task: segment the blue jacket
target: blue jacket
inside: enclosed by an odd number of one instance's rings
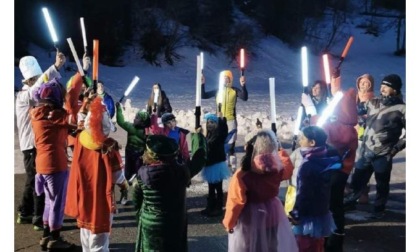
[[[329,157],[327,155],[327,149],[325,145],[321,147],[307,148],[302,148],[301,151],[303,158],[297,177],[297,186],[296,203],[295,203],[292,216],[298,219],[302,217],[314,217],[323,215],[329,213],[330,191],[330,179],[332,170],[341,168],[341,159],[338,155]]]

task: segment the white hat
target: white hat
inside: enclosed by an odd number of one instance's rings
[[[26,56],[20,59],[19,67],[22,74],[24,78],[22,81],[23,82],[31,78],[42,74],[42,70],[37,61],[33,56]]]

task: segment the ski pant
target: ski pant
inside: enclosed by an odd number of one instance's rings
[[[369,181],[374,172],[376,183],[376,194],[374,206],[374,212],[380,212],[384,211],[389,196],[390,186],[389,186],[392,168],[392,158],[389,154],[385,156],[376,156],[370,159],[369,160],[362,156],[356,163],[356,168],[353,177],[352,182],[352,186],[355,195],[361,195],[362,191]]]

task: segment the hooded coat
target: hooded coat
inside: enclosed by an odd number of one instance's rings
[[[198,133],[191,134],[192,148],[192,159],[189,165],[176,163],[176,156],[169,160],[162,161],[159,157],[155,162],[149,162],[140,168],[138,174],[138,179],[139,183],[134,188],[133,197],[134,207],[137,212],[138,229],[136,243],[136,252],[145,251],[188,251],[187,244],[187,224],[186,201],[186,188],[190,183],[190,179],[196,175],[204,165],[206,154],[206,142],[204,136]]]

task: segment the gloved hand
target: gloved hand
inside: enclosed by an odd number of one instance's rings
[[[335,78],[337,78],[341,76],[341,73],[340,68],[335,68],[332,73],[332,77]]]
[[[392,148],[390,152],[391,157],[394,157],[398,152],[399,151],[395,148]]]
[[[317,115],[316,109],[313,102],[311,98],[308,94],[302,93],[301,104],[305,107],[306,113],[307,114],[312,116]]]
[[[86,53],[83,56],[83,69],[84,71],[88,71],[89,68],[91,64],[90,56],[89,58],[86,54]]]
[[[120,108],[121,106],[120,102],[116,102],[115,104],[116,108]]]
[[[57,51],[55,63],[54,64],[58,71],[65,63],[66,61],[66,59],[65,55],[61,52]]]

